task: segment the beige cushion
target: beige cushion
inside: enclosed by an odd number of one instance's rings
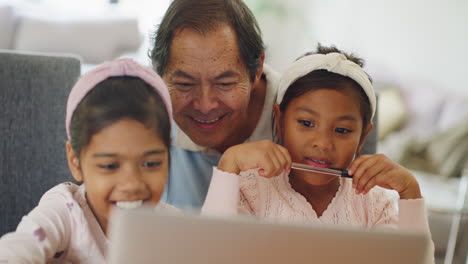
[[[387,88],[379,91],[378,111],[379,115],[378,122],[378,136],[379,140],[383,139],[390,133],[400,128],[404,123],[406,119],[407,114],[407,110],[405,106],[404,102],[398,89],[394,88]]]
[[[53,52],[77,54],[83,58],[84,63],[99,63],[116,58],[122,53],[130,51],[136,51],[140,46],[142,39],[136,18],[115,18],[101,19],[97,18],[65,20],[56,20],[44,18],[28,17],[24,17],[19,23],[15,40],[14,49],[41,52]]]
[[[13,40],[14,28],[14,19],[13,9],[11,6],[5,5],[4,6],[0,6],[0,49],[11,49]]]

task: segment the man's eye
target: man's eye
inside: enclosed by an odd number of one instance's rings
[[[119,168],[119,164],[115,163],[110,163],[112,164],[103,164],[97,165],[101,168],[109,170],[114,170]]]
[[[314,125],[314,123],[310,121],[306,120],[298,120],[298,122],[302,125],[306,127],[313,127]]]
[[[192,86],[195,84],[191,83],[174,83],[179,86],[184,86],[184,87],[188,86]]]
[[[230,89],[237,83],[231,82],[223,82],[221,83],[217,83],[216,86],[222,89]]]
[[[147,167],[152,168],[161,166],[162,162],[158,161],[159,162],[145,162],[143,163],[143,167]]]
[[[352,131],[352,130],[344,128],[337,128],[336,127],[335,132],[342,134],[345,134],[353,132]]]
[[[191,90],[194,85],[195,87],[195,84],[193,83],[177,82],[178,83],[174,83],[175,87],[179,90],[183,91],[187,91]]]

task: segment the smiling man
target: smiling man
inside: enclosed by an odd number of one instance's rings
[[[258,25],[252,13],[241,0],[174,0],[166,12],[155,35],[151,57],[156,71],[162,76],[168,87],[171,96],[176,124],[173,129],[172,140],[170,175],[166,187],[164,199],[169,203],[182,208],[201,208],[212,176],[212,167],[217,165],[221,154],[229,147],[245,142],[263,139],[272,139],[272,107],[276,97],[277,74],[264,65],[264,46]]]

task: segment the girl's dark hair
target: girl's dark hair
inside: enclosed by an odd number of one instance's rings
[[[302,95],[310,91],[324,88],[327,89],[342,89],[349,86],[357,89],[360,100],[360,107],[363,120],[363,129],[371,122],[371,106],[368,97],[360,85],[354,80],[346,76],[324,70],[315,70],[300,78],[291,84],[284,95],[280,105],[280,111],[284,112],[289,104],[293,99]],[[337,52],[346,56],[348,60],[352,61],[362,67],[364,64],[364,60],[353,55],[346,54],[335,47],[324,47],[319,44],[316,52],[314,53],[309,52],[299,58],[298,60],[305,56],[316,54],[327,54],[333,52]]]
[[[78,157],[82,150],[90,143],[91,137],[102,129],[125,117],[140,122],[149,128],[154,128],[157,135],[161,138],[168,149],[170,148],[170,119],[164,103],[159,94],[148,84],[138,77],[112,77],[105,80],[96,85],[84,98],[79,104],[73,114],[70,127],[71,135],[71,146]]]

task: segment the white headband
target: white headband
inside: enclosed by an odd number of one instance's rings
[[[371,122],[375,114],[376,108],[376,98],[373,87],[367,75],[359,65],[347,59],[345,55],[338,53],[330,53],[326,54],[315,54],[303,57],[293,63],[282,76],[279,83],[278,93],[276,103],[280,104],[286,92],[290,85],[300,78],[315,70],[322,69],[348,77],[357,82],[363,89],[369,100],[372,113],[371,118]]]

